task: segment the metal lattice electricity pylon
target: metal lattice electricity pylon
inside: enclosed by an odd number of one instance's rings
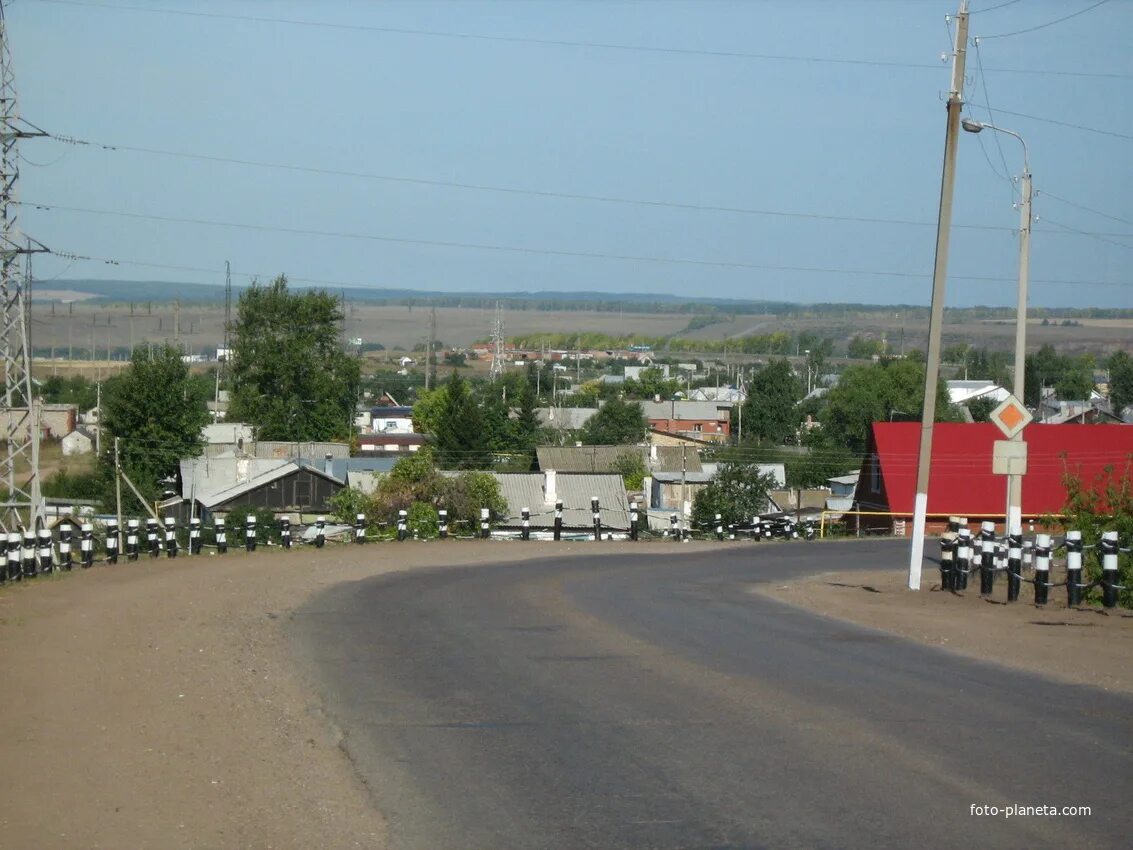
[[[25,285],[29,282],[21,270],[21,259],[46,248],[21,235],[18,227],[16,190],[19,176],[17,140],[46,134],[19,119],[3,6],[0,2],[0,193],[0,299],[4,311],[0,334],[0,358],[3,364],[4,385],[0,416],[5,431],[6,445],[0,457],[0,486],[4,492],[0,504],[0,525],[9,530],[24,524],[33,528],[43,514],[39,475],[39,410],[33,393],[29,339],[30,300]]]

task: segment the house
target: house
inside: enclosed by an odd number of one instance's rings
[[[358,444],[359,452],[364,455],[377,453],[404,454],[418,451],[427,441],[425,435],[414,433],[384,433],[380,434],[363,434],[358,436]]]
[[[412,417],[413,408],[408,406],[381,406],[371,408],[369,427],[374,433],[413,433],[414,429]]]
[[[345,482],[334,477],[329,470],[329,458],[320,462],[290,459],[283,460],[237,457],[212,458],[203,457],[180,460],[181,500],[178,506],[185,519],[191,512],[205,517],[226,514],[234,508],[248,506],[268,509],[277,514],[302,516],[306,514],[325,514],[329,508],[328,500],[345,486]]]
[[[670,377],[670,365],[666,363],[654,365],[651,362],[643,365],[628,365],[624,367],[624,379],[629,380],[635,380],[639,381],[641,378],[641,373],[647,369],[655,369],[660,370],[662,378],[667,379]]]
[[[362,457],[332,458],[324,468],[336,479],[345,482],[346,486],[369,494],[373,493],[380,479],[391,471],[399,458],[394,455],[382,454]]]
[[[293,459],[321,461],[329,455],[333,458],[344,458],[350,456],[350,446],[346,443],[306,441],[278,441],[262,440],[253,442],[250,454],[257,458],[266,459]]]
[[[927,508],[929,530],[942,531],[950,515],[967,516],[970,522],[986,519],[1002,522],[1006,504],[1006,476],[992,473],[993,444],[1003,436],[992,423],[936,423],[934,435]],[[1023,476],[1022,511],[1025,518],[1059,513],[1067,501],[1063,474],[1074,474],[1090,484],[1108,466],[1120,467],[1133,456],[1133,428],[1111,425],[1045,425],[1032,423],[1022,432],[1028,447],[1027,473]],[[889,422],[872,424],[865,459],[855,489],[857,510],[884,512],[891,516],[859,516],[861,528],[889,528],[912,517],[921,426],[916,422]]]
[[[254,431],[252,426],[244,423],[224,423],[205,424],[202,430],[202,438],[205,444],[204,453],[211,457],[221,456],[227,453],[232,454],[241,454],[251,450],[251,446],[254,441]]]
[[[653,510],[688,513],[697,494],[713,481],[718,469],[718,464],[705,464],[701,466],[698,459],[697,470],[653,470],[648,480],[649,507]],[[761,475],[770,475],[778,487],[785,487],[785,465],[780,464],[758,464],[758,470]],[[682,508],[683,503],[689,510]]]
[[[508,505],[508,516],[497,523],[498,528],[513,530],[521,529],[523,508],[530,510],[530,530],[545,533],[553,531],[556,500],[563,502],[563,529],[569,533],[590,532],[594,526],[590,499],[597,496],[603,530],[627,533],[629,528],[628,498],[621,475],[612,474],[560,473],[555,470],[546,470],[540,473],[492,473],[500,485],[501,492]]]
[[[78,428],[65,436],[61,441],[62,451],[63,456],[70,456],[84,454],[88,454],[93,450],[94,442],[93,438],[85,429]]]
[[[731,386],[723,386],[721,387],[702,387],[693,389],[689,397],[689,401],[719,401],[728,402],[734,405],[743,403],[746,399],[746,393],[744,389]]]
[[[1037,412],[1036,419],[1043,424],[1123,424],[1122,418],[1110,410],[1106,401],[1098,399],[1075,401],[1061,401],[1051,396],[1041,400]]]
[[[725,442],[730,435],[731,402],[711,401],[672,400],[645,402],[641,405],[651,430],[683,435],[715,442]]]
[[[38,404],[40,437],[44,439],[60,439],[74,431],[77,425],[77,407],[72,404]],[[31,412],[28,407],[11,407],[0,410],[0,440],[27,440],[30,434]]]
[[[1010,395],[1009,391],[990,380],[950,380],[945,382],[950,404],[958,405],[966,405],[975,400],[987,398],[998,404],[1006,399]]]

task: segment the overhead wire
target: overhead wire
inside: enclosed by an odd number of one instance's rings
[[[981,85],[983,89],[986,108],[991,124],[995,125],[997,122],[993,111],[990,105],[991,101],[988,92],[986,81],[986,75],[983,70],[982,56],[979,45],[980,38],[972,39],[976,49],[977,66]],[[992,132],[1003,168],[1003,174],[999,175],[1006,179],[1011,186],[1013,200],[1016,194],[1016,186],[1011,177],[1011,172],[1007,164],[1002,145],[998,132]],[[982,134],[977,135],[983,149]],[[985,149],[984,154],[991,164]],[[993,172],[998,173],[993,166]]]
[[[338,30],[503,43],[532,44],[548,46],[723,58],[827,64],[890,68],[896,67],[938,71],[940,66],[932,63],[917,63],[857,58],[844,58],[655,46],[581,40],[552,39],[527,36],[512,36],[329,22],[149,7],[80,0],[39,0],[39,2],[76,7],[97,8],[262,23],[280,24]],[[1120,79],[1133,79],[1132,73],[1003,68],[988,68],[992,72],[1021,74]]]
[[[1133,220],[1120,217],[1071,201],[1058,195],[1052,193],[1044,188],[1041,190],[1041,194],[1062,203],[1107,219],[1126,224],[1133,225]],[[1117,236],[1127,235],[1129,234],[1094,234],[1094,235]]]
[[[1044,29],[1072,19],[1089,12],[1109,2],[1109,0],[1099,0],[1092,5],[1060,18],[1038,25],[1010,32],[1002,33],[983,37],[989,39],[1006,38],[1029,33]]]
[[[1010,115],[1014,117],[1020,117],[1038,122],[1050,124],[1120,139],[1133,141],[1133,134],[1128,134],[1115,131],[1101,129],[1080,124],[1069,122],[1008,110],[998,106],[995,110],[1003,114]],[[991,108],[986,104],[969,102],[970,105],[982,108]]]

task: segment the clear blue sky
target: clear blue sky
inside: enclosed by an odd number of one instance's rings
[[[348,285],[458,291],[594,290],[782,300],[929,303],[949,70],[940,57],[949,50],[948,2],[440,2],[146,0],[17,0],[6,11],[22,116],[52,133],[109,144],[415,180],[762,211],[769,214],[606,202],[277,169],[35,140],[22,142],[21,198],[56,208],[22,211],[23,229],[54,250],[119,260],[119,266],[39,256],[36,278],[108,277],[221,283],[229,259],[238,285],[254,274]],[[1026,136],[1036,188],[1032,305],[1133,307],[1133,1],[1112,0],[1061,23],[997,39],[1083,10],[1097,1],[973,0],[971,35],[987,38],[968,58],[967,113],[987,121],[990,102],[997,122]],[[951,305],[1014,304],[1018,219],[1008,174],[1022,171],[1018,142],[987,133],[960,136],[955,225],[953,234],[947,302]],[[161,217],[405,240],[401,242],[157,220]],[[530,249],[529,253],[413,243],[424,241]],[[922,225],[821,219],[810,216],[911,221]],[[679,259],[740,265],[733,267],[653,261]]]

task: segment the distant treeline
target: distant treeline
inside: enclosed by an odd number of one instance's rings
[[[380,304],[411,307],[434,307],[491,310],[498,303],[509,311],[581,311],[708,315],[723,321],[738,315],[766,315],[780,317],[848,317],[865,314],[898,313],[905,319],[928,319],[929,311],[926,306],[849,303],[827,303],[805,304],[777,301],[750,301],[727,299],[696,299],[678,296],[588,292],[461,293],[442,292],[432,293],[402,289],[315,287],[327,289],[353,304]],[[135,303],[143,302],[170,303],[169,293],[176,292],[181,303],[224,303],[224,286],[160,281],[82,280],[56,280],[43,288],[88,293],[98,302]],[[1105,319],[1133,319],[1133,308],[1030,308],[1029,315],[1036,318]],[[1013,319],[1014,307],[977,307],[946,309],[946,321],[952,323],[988,319]],[[707,325],[690,323],[688,331]],[[245,287],[234,287],[234,296]],[[305,288],[300,282],[292,288]]]

